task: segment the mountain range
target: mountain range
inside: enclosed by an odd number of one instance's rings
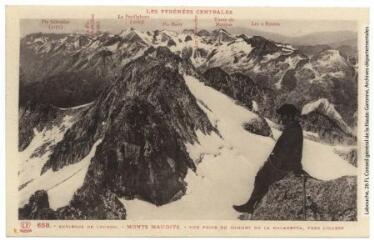
[[[188,29],[179,33],[163,30],[141,32],[134,29],[127,29],[118,34],[100,33],[92,36],[81,34],[51,34],[37,33],[28,35],[21,39],[20,67],[19,150],[25,158],[22,167],[33,169],[33,174],[22,170],[19,190],[22,195],[19,218],[76,219],[125,219],[128,213],[122,202],[138,199],[160,206],[179,201],[188,191],[189,172],[199,173],[199,164],[207,155],[206,149],[195,157],[190,147],[199,145],[209,149],[202,139],[215,136],[214,141],[227,141],[230,137],[221,124],[225,115],[213,119],[211,115],[222,110],[199,93],[206,88],[220,101],[226,102],[227,112],[231,108],[250,118],[260,119],[263,126],[268,121],[273,129],[277,129],[276,108],[286,102],[293,103],[302,111],[301,121],[311,139],[319,144],[340,145],[352,145],[356,144],[357,110],[357,53],[344,45],[311,45],[306,41],[298,46],[287,43],[276,42],[261,36],[250,36],[244,33],[235,35],[223,29],[203,30],[196,33]],[[79,184],[65,200],[48,200],[53,189],[72,178],[79,178]],[[226,124],[234,124],[238,134],[257,135],[260,130],[249,133],[243,128],[243,123],[229,118]],[[44,187],[37,180],[59,172],[58,182]],[[226,144],[230,149],[239,148],[234,141]]]

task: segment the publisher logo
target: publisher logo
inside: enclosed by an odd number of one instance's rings
[[[32,231],[31,228],[31,223],[29,222],[21,222],[20,225],[20,232],[24,233],[28,233]]]

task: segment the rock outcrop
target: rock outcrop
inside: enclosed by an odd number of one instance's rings
[[[28,102],[28,103],[20,107],[19,112],[19,135],[18,148],[21,152],[28,146],[34,137],[34,129],[41,132],[45,128],[49,128],[53,126],[58,124],[62,119],[62,115],[59,110],[59,109],[49,104],[41,104],[33,102]]]
[[[357,167],[357,148],[355,147],[343,147],[339,148],[335,148],[334,152],[343,158],[343,159],[347,161],[354,166]]]
[[[254,100],[258,105],[257,111],[262,115],[266,117],[273,116],[275,112],[274,94],[273,90],[262,86],[257,85],[251,78],[243,74],[237,72],[230,74],[227,73],[219,67],[209,69],[204,72],[204,82],[209,86],[225,94],[238,101],[238,103],[250,109],[250,110],[254,110],[252,104]]]
[[[325,115],[318,112],[312,112],[302,116],[301,120],[302,124],[304,130],[317,133],[320,139],[321,140],[330,144],[342,143],[349,144],[354,144],[356,141],[356,137],[349,134],[342,130],[338,124],[332,119]]]
[[[271,54],[279,50],[279,48],[275,43],[264,38],[260,36],[254,36],[251,38],[247,38],[246,36],[242,36],[244,40],[252,46],[254,47],[254,50],[250,52],[250,57],[252,57],[256,59],[262,59],[264,55]]]
[[[273,135],[270,127],[264,118],[260,116],[255,117],[257,118],[253,118],[243,124],[243,128],[248,131],[255,134],[268,137],[273,137]]]
[[[42,190],[39,190],[34,193],[30,198],[28,203],[21,208],[19,210],[19,218],[20,220],[27,219],[57,219],[56,212],[51,209],[49,205],[48,195],[46,191]]]
[[[49,169],[56,171],[65,166],[79,161],[86,156],[96,141],[103,139],[90,163],[84,186],[76,193],[85,195],[87,184],[94,182],[96,187],[89,187],[93,191],[104,189],[110,191],[121,197],[133,198],[137,197],[159,205],[167,203],[182,195],[186,189],[185,177],[188,169],[195,170],[195,166],[185,147],[186,142],[192,143],[197,141],[196,131],[199,130],[206,134],[216,130],[211,124],[206,115],[200,108],[185,83],[182,74],[194,72],[193,67],[165,47],[160,47],[156,49],[151,48],[141,57],[125,66],[122,74],[113,85],[106,88],[95,102],[82,115],[81,119],[76,122],[66,133],[63,140],[57,144],[50,158],[42,169],[42,174]]]
[[[318,180],[310,177],[306,177],[305,182],[305,188],[304,190],[303,178],[290,174],[281,180],[271,185],[268,192],[257,205],[253,214],[250,220],[305,220],[328,221],[355,221],[357,218],[357,204],[356,200],[357,194],[357,182],[356,177],[350,176],[345,176],[334,180],[326,181]]]
[[[75,194],[69,206],[64,207],[54,210],[49,207],[48,194],[45,190],[37,190],[30,198],[28,203],[21,208],[19,208],[19,219],[38,220],[53,220],[57,219],[72,220],[122,220],[126,219],[126,211],[123,205],[114,194],[109,191],[99,194],[95,191],[90,191],[87,187],[85,196],[82,191],[78,194]]]

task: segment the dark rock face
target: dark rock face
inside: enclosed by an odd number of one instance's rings
[[[176,44],[174,40],[170,39],[169,41],[168,39],[167,46],[169,46],[167,47],[176,46]]]
[[[181,58],[186,61],[188,61],[188,59],[192,56],[193,52],[193,51],[192,47],[184,47],[182,50],[181,54]]]
[[[90,150],[95,142],[102,139],[91,162],[83,187],[77,194],[85,190],[91,181],[101,188],[89,188],[93,190],[102,189],[109,190],[119,196],[132,198],[138,197],[159,205],[167,203],[184,193],[186,188],[184,178],[189,168],[194,170],[195,166],[186,151],[184,143],[197,141],[195,130],[200,130],[208,135],[211,131],[216,131],[209,121],[204,112],[200,109],[185,83],[181,73],[190,73],[194,71],[192,66],[174,54],[167,48],[150,49],[141,57],[125,66],[122,74],[112,86],[106,88],[97,100],[66,133],[63,140],[57,144],[53,153],[43,168],[43,173],[51,168],[55,171],[69,164],[80,161]]]
[[[239,101],[239,103],[247,107],[252,110],[252,100],[256,101],[259,106],[258,110],[261,115],[267,117],[274,116],[275,110],[274,94],[272,90],[266,87],[260,86],[258,85],[249,77],[240,73],[233,73],[230,75],[224,71],[220,68],[216,67],[207,70],[204,74],[204,82],[209,86]]]
[[[67,220],[72,219],[95,220],[122,220],[126,219],[126,211],[124,206],[118,199],[117,195],[109,190],[105,189],[99,189],[98,186],[93,186],[93,182],[92,182],[87,184],[87,183],[74,194],[73,198],[68,206],[60,208],[56,210],[58,214],[58,219],[65,219]]]
[[[101,109],[96,109],[95,106],[91,106],[91,107],[83,112],[81,119],[74,124],[71,128],[67,130],[62,141],[57,143],[49,159],[43,167],[42,169],[42,173],[46,172],[50,168],[55,171],[60,169],[69,164],[76,163],[88,154],[94,143],[102,136],[104,131],[105,131],[106,125],[101,124],[103,119],[106,115],[105,112],[101,112]]]
[[[302,177],[295,176],[291,174],[283,179],[273,184],[270,188],[268,192],[256,207],[250,220],[304,220],[329,221],[355,221],[357,218],[357,205],[356,201],[357,191],[357,182],[356,177],[346,176],[334,180],[326,181],[320,181],[306,176],[305,191],[305,196],[304,192]],[[304,202],[305,204],[305,220],[304,217]]]
[[[211,32],[212,39],[215,41],[218,41],[219,45],[220,44],[223,42],[229,42],[235,40],[235,38],[229,33],[224,29],[216,29]]]
[[[137,196],[158,205],[166,203],[173,199],[179,192],[184,193],[186,185],[183,180],[189,168],[195,169],[194,164],[187,154],[182,141],[175,130],[170,128],[163,120],[161,114],[156,111],[155,107],[146,101],[138,98],[128,100],[122,105],[117,117],[108,130],[92,162],[88,172],[88,176],[94,179],[100,179],[104,188],[112,190],[120,196],[126,196],[130,197]]]
[[[59,110],[51,105],[43,104],[38,104],[34,102],[28,102],[28,103],[20,107],[19,112],[19,141],[18,145],[19,151],[23,151],[31,142],[34,136],[34,129],[35,127],[38,131],[42,131],[46,127],[51,127],[57,124],[62,119],[62,115],[59,114]]]
[[[60,107],[70,107],[84,104],[92,101],[97,98],[100,92],[105,86],[107,84],[95,71],[81,71],[79,72],[60,72],[51,76],[47,76],[41,81],[29,83],[21,84],[20,89],[20,104],[23,105],[30,101],[37,102],[43,104],[51,104]]]
[[[208,51],[203,48],[196,48],[194,52],[193,58],[200,57],[206,58],[208,54]]]
[[[322,114],[315,112],[310,113],[302,116],[301,121],[304,130],[314,132],[319,135],[320,139],[328,143],[333,144],[338,142],[340,143],[353,144],[356,142],[356,138],[350,134],[345,132],[332,120],[326,116]]]
[[[192,41],[192,37],[189,35],[187,35],[184,40],[185,42]]]
[[[210,35],[209,31],[208,31],[204,29],[203,29],[199,31],[198,31],[197,35],[200,36],[210,36]]]
[[[210,86],[219,91],[228,95],[230,94],[231,96],[233,95],[231,87],[231,79],[229,75],[224,71],[220,68],[218,67],[216,68],[212,68],[207,70],[204,74],[206,81],[209,85]]]
[[[275,43],[264,38],[260,36],[254,36],[250,38],[244,35],[241,35],[241,39],[242,38],[248,43],[255,48],[250,52],[250,56],[248,57],[253,58],[262,59],[263,56],[273,53],[279,50],[279,49],[275,44]]]
[[[49,207],[48,195],[46,191],[42,190],[38,190],[40,191],[37,191],[30,197],[29,202],[24,207],[19,209],[19,218],[20,220],[25,219],[57,219],[56,213],[51,209]]]
[[[323,45],[323,44],[321,45],[304,45],[296,46],[301,52],[309,57],[311,57],[318,54],[323,51],[330,49],[332,48],[328,45]]]
[[[48,195],[46,191],[42,190],[37,191],[30,197],[29,202],[21,208],[19,208],[19,219],[40,220],[52,220],[56,219],[73,220],[122,220],[126,219],[126,211],[123,205],[114,194],[108,191],[98,194],[91,194],[95,191],[89,191],[87,187],[86,191],[82,191],[74,195],[74,196],[69,206],[64,207],[54,210],[49,207]]]
[[[357,150],[356,148],[352,148],[348,150],[335,149],[335,153],[342,157],[343,159],[347,161],[354,166],[357,167]]]
[[[238,100],[246,106],[252,109],[252,100],[254,100],[258,99],[257,97],[258,89],[256,85],[257,84],[254,84],[253,80],[247,76],[236,72],[230,75],[230,76],[232,83],[232,97],[237,100]]]
[[[21,39],[20,46],[20,101],[21,105],[29,101],[33,101],[41,103],[50,104],[60,107],[72,107],[90,102],[97,98],[102,90],[118,75],[122,67],[120,63],[125,60],[129,60],[139,52],[145,50],[148,46],[140,36],[134,31],[129,31],[126,35],[122,36],[116,35],[110,35],[106,33],[90,36],[78,34],[30,34]],[[116,43],[123,48],[114,52],[107,50],[107,47]]]
[[[291,69],[292,70],[288,70],[283,77],[282,80],[281,85],[282,83],[282,88],[288,91],[292,91],[297,85],[297,80],[295,76],[295,70]]]
[[[256,117],[258,118],[254,118],[243,124],[243,128],[248,131],[255,134],[268,137],[272,137],[273,135],[270,126],[269,126],[264,118],[260,116]]]

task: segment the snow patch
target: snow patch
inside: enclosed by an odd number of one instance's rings
[[[247,62],[243,62],[243,61],[253,49],[253,47],[245,41],[242,39],[238,39],[233,42],[227,43],[220,45],[217,49],[216,48],[217,52],[209,61],[209,65],[210,67],[230,65],[234,68],[239,68],[244,64],[245,69],[246,68],[250,68]],[[233,63],[235,59],[239,59],[240,60],[235,63]]]
[[[337,123],[340,128],[346,133],[352,135],[353,133],[352,129],[347,125],[341,116],[335,108],[333,104],[331,104],[326,98],[322,98],[312,102],[311,102],[305,105],[304,106],[302,110],[302,115],[306,115],[314,111],[315,111],[328,117]]]
[[[280,90],[282,87],[282,82],[283,78],[281,78],[274,84],[277,90]]]
[[[109,51],[114,52],[117,50],[119,43],[120,42],[117,42],[115,43],[113,45],[107,46],[104,48]]]
[[[274,53],[265,55],[262,61],[260,62],[265,63],[275,59],[279,58],[282,54],[281,52],[276,52]]]
[[[42,175],[40,175],[41,167],[45,164],[40,164],[40,169],[35,169],[32,171],[35,175],[31,182],[27,186],[23,188],[19,191],[20,199],[19,206],[21,207],[25,205],[29,200],[29,199],[34,192],[38,190],[45,190],[48,192],[49,200],[50,207],[55,210],[61,207],[68,205],[74,194],[77,189],[83,185],[84,179],[88,169],[91,159],[94,155],[97,147],[101,140],[98,140],[93,146],[87,156],[77,163],[69,165],[57,171],[49,170]],[[31,160],[37,161],[40,159],[31,159]]]
[[[95,102],[93,101],[85,104],[84,104],[72,107],[66,108],[59,107],[60,110],[75,110],[79,109],[84,108],[93,104]]]
[[[257,115],[236,104],[234,100],[219,92],[205,85],[193,77],[185,75],[185,80],[191,92],[199,102],[201,108],[207,115],[212,124],[219,130],[221,137],[214,133],[206,135],[199,131],[197,133],[198,141],[193,144],[186,144],[190,157],[198,164],[196,173],[189,171],[185,179],[188,184],[187,192],[181,199],[159,207],[147,202],[139,200],[130,200],[120,199],[126,206],[128,219],[135,220],[148,219],[204,219],[208,220],[217,219],[237,219],[240,214],[232,209],[232,204],[241,204],[247,201],[253,189],[254,180],[257,172],[267,159],[275,143],[273,139],[249,133],[243,129],[242,124]],[[356,169],[334,153],[334,147],[307,140],[304,140],[303,165],[305,170],[315,177],[323,180],[334,179],[346,175],[356,175]],[[280,136],[279,126],[267,119],[276,138]]]
[[[19,153],[19,166],[18,170],[19,192],[19,206],[21,207],[28,202],[31,195],[38,190],[47,190],[49,197],[50,207],[54,209],[67,205],[75,192],[82,184],[90,161],[95,152],[96,147],[101,141],[96,142],[89,154],[78,163],[67,166],[60,170],[55,172],[50,170],[40,176],[42,168],[48,160],[56,144],[62,140],[67,130],[72,126],[75,121],[74,117],[71,115],[66,115],[63,119],[61,124],[49,128],[45,128],[40,132],[34,129],[34,137],[29,145],[26,149]]]
[[[339,71],[335,72],[330,72],[327,74],[331,77],[338,78],[344,78],[346,75],[344,71]]]
[[[49,158],[50,154],[51,156],[53,146],[62,140],[64,135],[68,128],[70,128],[74,122],[71,115],[70,117],[69,115],[64,117],[62,124],[59,126],[55,126],[50,129],[44,129],[40,132],[34,129],[34,137],[30,143],[28,147],[19,153],[20,158],[18,175],[19,177],[20,186],[25,185],[39,176],[42,168]]]
[[[253,100],[252,101],[252,108],[253,112],[258,112],[259,111],[259,107],[257,102]]]

